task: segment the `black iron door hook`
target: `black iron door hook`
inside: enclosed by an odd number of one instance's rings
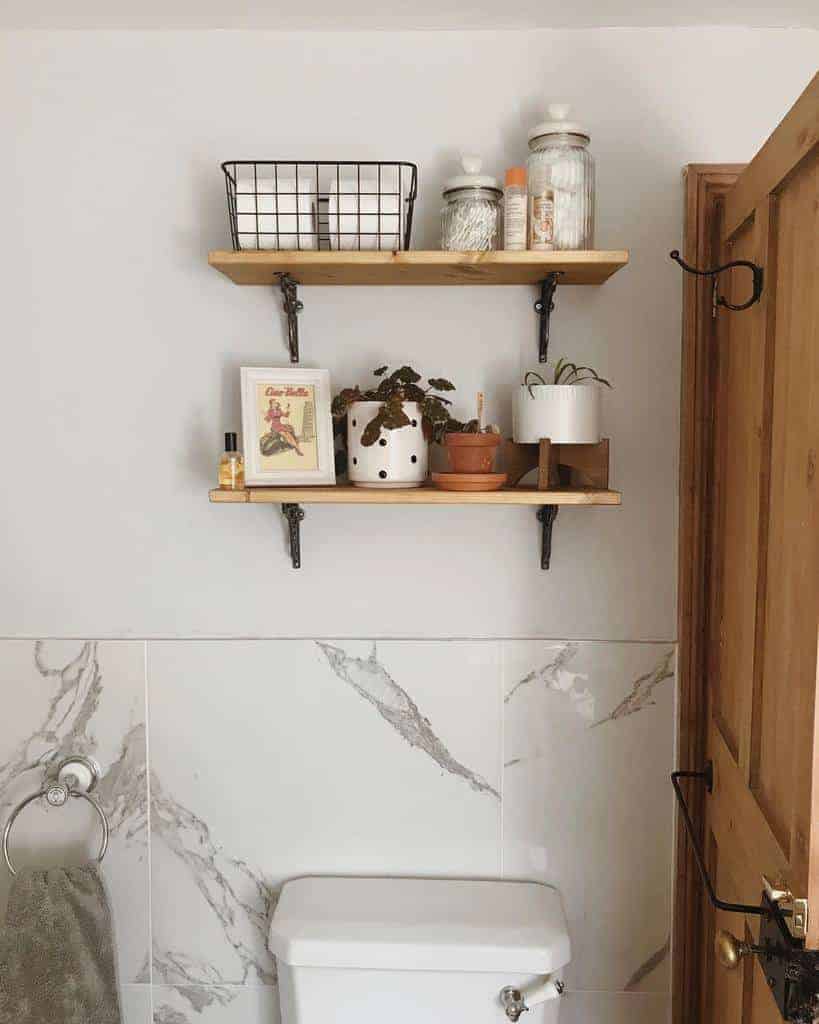
[[[673,250],[670,254],[670,258],[679,264],[682,269],[689,273],[699,276],[712,277],[716,278],[721,273],[735,267],[743,267],[752,270],[752,295],[747,301],[741,304],[731,304],[722,296],[716,296],[715,305],[720,306],[732,311],[740,311],[748,308],[758,302],[763,290],[763,268],[748,260],[736,260],[712,269],[704,270],[693,267],[682,259],[678,250]]]

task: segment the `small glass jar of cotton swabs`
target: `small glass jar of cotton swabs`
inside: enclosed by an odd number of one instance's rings
[[[442,236],[441,249],[448,251],[490,251],[500,248],[502,236],[502,190],[494,177],[481,174],[482,161],[478,157],[464,156],[462,160],[463,173],[447,180],[442,191],[445,204],[442,210]]]

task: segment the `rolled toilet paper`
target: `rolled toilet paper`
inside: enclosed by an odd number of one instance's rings
[[[299,175],[297,195],[295,179],[240,179],[237,183],[236,195],[237,233],[240,248],[256,250],[314,250],[318,248],[316,205],[317,198],[314,179]]]
[[[402,207],[403,196],[396,187],[382,183],[380,196],[378,181],[372,180],[343,179],[331,183],[328,200],[328,226],[330,247],[335,250],[389,251],[402,249]]]

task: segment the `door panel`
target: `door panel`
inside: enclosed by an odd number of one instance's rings
[[[758,905],[764,876],[809,904],[807,947],[819,949],[819,763],[817,677],[819,638],[819,485],[816,480],[819,451],[819,80],[817,76],[753,161],[707,205],[705,216],[697,222],[695,251],[713,265],[741,258],[764,268],[762,300],[739,312],[717,307],[715,317],[707,316],[702,285],[695,296],[696,324],[692,337],[700,365],[684,377],[683,406],[701,410],[703,428],[683,441],[681,507],[691,511],[691,486],[703,528],[688,552],[681,547],[683,565],[689,559],[703,582],[700,590],[689,581],[681,598],[681,659],[691,675],[697,666],[705,678],[699,707],[704,759],[713,762],[713,792],[699,800],[707,857],[718,894],[724,900]],[[675,1016],[678,1024],[773,1024],[781,1018],[763,970],[751,955],[733,972],[720,967],[713,951],[713,937],[719,928],[752,942],[758,934],[759,917],[715,911],[703,896],[695,914],[687,903],[683,940],[685,981],[676,987]],[[744,303],[751,293],[751,273],[737,268],[719,279],[718,290],[732,304]],[[706,469],[694,475],[691,443]],[[699,623],[700,640],[690,623]]]
[[[714,383],[717,350],[714,341],[711,292],[706,279],[685,274],[684,279],[680,472],[679,554],[679,639],[678,672],[679,718],[678,754],[681,767],[699,768],[705,760],[705,719],[708,640],[705,598],[710,582],[709,545],[711,508],[705,497],[712,472]],[[691,1024],[706,1017],[691,1010],[703,1000],[705,991],[702,935],[705,907],[703,890],[691,846],[683,829],[679,827],[675,851],[676,879],[673,925],[673,1003],[675,1020]],[[719,235],[714,215],[743,169],[742,165],[691,165],[685,172],[686,189],[684,255],[689,263],[699,266],[713,265],[719,250]],[[702,829],[705,792],[695,786],[688,793],[695,824]]]
[[[814,716],[817,658],[817,614],[819,610],[819,508],[815,470],[819,439],[819,348],[817,344],[819,268],[819,147],[797,170],[777,195],[773,214],[776,264],[774,399],[773,404],[770,517],[764,621],[762,629],[760,713],[757,718],[758,757],[750,780],[769,816],[787,833],[787,848],[794,883],[804,892],[810,888],[810,837],[813,808],[812,786],[815,727]]]
[[[705,972],[708,995],[707,1010],[710,1019],[719,1019],[728,1024],[740,1024],[742,1016],[744,984],[742,972],[718,970],[713,956],[709,955],[705,961]],[[718,891],[732,894],[724,898],[733,899],[737,889],[736,885],[720,856],[719,845],[712,833],[709,838],[709,870],[718,887]],[[734,923],[730,920],[730,916],[718,910],[710,919],[708,948],[712,950],[717,929],[730,929]]]
[[[745,764],[749,752],[742,748],[751,709],[746,681],[752,679],[756,614],[757,542],[759,528],[761,444],[761,422],[765,376],[764,333],[760,328],[761,311],[757,305],[740,318],[725,318],[718,324],[717,389],[714,423],[715,435],[715,528],[712,553],[711,626],[709,675],[712,681],[713,716],[737,764]],[[724,261],[736,259],[756,260],[759,243],[757,226],[754,218],[742,227],[724,253]],[[742,286],[748,286],[737,272],[731,274],[725,296],[736,305]]]
[[[702,1018],[711,1021],[718,1021],[722,1024],[781,1024],[778,1009],[771,996],[767,980],[757,961],[750,957],[742,960],[738,969],[733,971],[722,969],[711,952],[714,946],[714,937],[718,928],[738,933],[736,916],[719,910],[709,916],[709,941],[705,948],[708,953],[704,960],[705,993],[701,1005]],[[733,877],[719,855],[719,847],[714,836],[710,835],[707,860],[711,876],[716,882],[717,890],[723,897],[732,901],[740,901],[743,888]],[[747,925],[744,932],[739,931],[739,936],[749,943],[754,942],[757,934]]]

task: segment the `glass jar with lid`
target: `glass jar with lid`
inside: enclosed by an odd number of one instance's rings
[[[477,157],[463,156],[462,161],[463,173],[447,180],[443,189],[444,206],[442,210],[442,237],[441,248],[446,251],[489,251],[499,249],[502,237],[502,191],[496,178],[481,174],[482,160]]]
[[[562,104],[553,104],[548,107],[549,120],[536,126],[529,134],[528,180],[529,184],[529,248],[536,250],[581,250],[594,248],[595,163],[588,149],[590,135],[584,127],[568,119],[570,107]]]

